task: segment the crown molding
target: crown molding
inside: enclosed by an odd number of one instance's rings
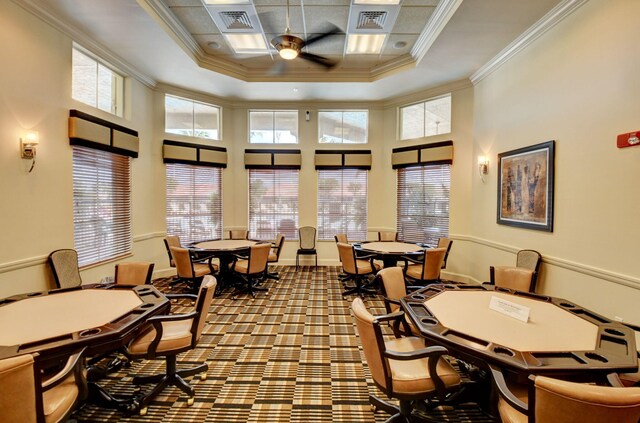
[[[130,64],[107,48],[94,40],[89,36],[75,27],[62,20],[43,5],[47,2],[37,2],[33,0],[12,0],[13,2],[55,29],[69,37],[72,41],[76,42],[92,53],[104,60],[124,74],[134,78],[143,84],[152,88],[156,86],[156,81]]]
[[[384,108],[390,108],[397,107],[421,101],[448,93],[474,87],[468,79],[464,79],[452,82],[445,85],[441,85],[405,95],[391,98],[383,101]]]
[[[419,36],[410,53],[417,64],[421,61],[460,5],[461,5],[463,0],[441,0],[437,6],[427,24]]]
[[[488,76],[513,57],[530,45],[541,36],[557,24],[563,20],[589,0],[564,0],[555,7],[515,40],[483,66],[470,77],[471,82],[475,85]]]

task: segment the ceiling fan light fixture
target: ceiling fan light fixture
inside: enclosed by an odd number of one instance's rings
[[[298,55],[299,54],[298,50],[291,48],[283,48],[279,50],[279,54],[281,58],[287,60],[291,60],[295,59]]]
[[[296,58],[299,54],[303,45],[304,45],[304,41],[298,37],[289,34],[285,34],[274,38],[271,43],[278,51],[280,57],[286,60],[291,60]]]

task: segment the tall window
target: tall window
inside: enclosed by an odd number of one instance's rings
[[[353,144],[368,143],[368,112],[360,110],[347,110],[345,111],[320,111],[318,114],[318,127],[319,131],[318,135],[319,143],[332,143]]]
[[[123,76],[119,74],[103,63],[74,47],[72,51],[72,98],[83,103],[118,116],[123,116],[123,98],[124,94],[123,84],[124,80]]]
[[[450,174],[450,164],[432,165],[417,166],[398,169],[397,180],[397,229],[400,239],[409,242],[420,242],[428,244],[437,244],[438,237],[448,237],[449,222]]]
[[[252,237],[261,240],[273,240],[279,232],[287,239],[297,239],[298,215],[299,170],[277,169],[249,169],[249,230]]]
[[[207,239],[222,238],[222,168],[168,163],[166,163],[166,208],[167,234],[178,235],[183,243],[199,241]]]
[[[451,133],[451,94],[445,96],[419,103],[406,106],[400,108],[400,139],[402,140],[418,138],[447,133]]]
[[[249,113],[250,143],[255,144],[265,143],[272,144],[298,143],[298,111],[294,110],[251,110]]]
[[[333,240],[336,233],[346,233],[348,239],[357,240],[365,240],[367,233],[367,199],[368,171],[358,169],[332,169],[332,170],[318,170],[318,239],[325,240]]]
[[[131,252],[131,204],[130,157],[85,147],[73,146],[73,189],[74,211],[74,242],[80,266],[86,266],[122,256]]]
[[[216,140],[220,140],[220,108],[210,104],[202,103],[169,95],[165,95],[165,132],[170,133],[195,137]]]

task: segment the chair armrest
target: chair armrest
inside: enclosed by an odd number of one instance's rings
[[[423,258],[421,259],[408,256],[401,256],[400,259],[405,261],[405,264],[409,264],[407,263],[410,262],[416,264],[422,264],[424,261],[424,256],[422,256]]]
[[[398,312],[390,313],[385,315],[377,316],[374,317],[374,321],[382,322],[394,320],[400,318],[404,317],[404,312],[402,311],[396,311]]]
[[[430,357],[438,357],[448,353],[448,351],[445,347],[439,346],[432,346],[409,352],[401,352],[390,350],[385,350],[385,356],[397,360],[402,360],[404,361],[413,360]]]
[[[407,292],[411,291],[415,291],[424,288],[424,286],[419,286],[407,285],[409,286],[405,286],[405,288],[407,291]]]
[[[395,304],[397,305],[401,305],[401,302],[398,300],[389,298],[385,296],[383,296],[383,299],[385,303]]]
[[[72,372],[76,374],[76,381],[83,376],[81,376],[83,364],[81,359],[86,349],[86,347],[70,356],[62,369],[58,373],[42,382],[42,390],[46,391],[55,387],[65,380]]]
[[[613,387],[626,387],[622,382],[618,373],[609,373],[607,376],[607,380],[609,384]]]
[[[372,260],[378,256],[375,254],[365,254],[359,253],[357,254],[356,255],[356,259],[360,260],[364,260],[368,259]]]
[[[509,389],[503,374],[501,370],[497,366],[489,365],[493,378],[495,386],[496,386],[499,392],[500,396],[502,396],[507,403],[523,414],[528,415],[528,404],[524,402],[515,396]]]
[[[191,294],[165,294],[165,296],[169,299],[190,299],[195,301],[197,299],[197,295]]]

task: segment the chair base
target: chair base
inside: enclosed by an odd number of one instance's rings
[[[242,277],[242,282],[244,286],[241,288],[235,287],[235,291],[232,294],[231,298],[234,300],[240,295],[245,294],[250,294],[252,298],[255,298],[256,292],[265,292],[268,296],[268,288],[264,288],[257,286],[255,279]]]
[[[314,255],[315,257],[315,265],[316,269],[318,265],[317,262],[318,260],[317,253],[304,253],[298,252],[296,255],[296,270],[298,270],[300,266],[299,263],[299,259],[301,255]]]
[[[370,288],[373,281],[368,281],[363,284],[362,282],[363,276],[347,275],[352,277],[351,278],[343,280],[343,284],[346,288],[341,295],[344,297],[351,294],[357,294],[364,297],[364,294],[373,295],[377,295],[378,292],[374,289]],[[355,286],[348,288],[345,283],[349,279],[354,280]]]

